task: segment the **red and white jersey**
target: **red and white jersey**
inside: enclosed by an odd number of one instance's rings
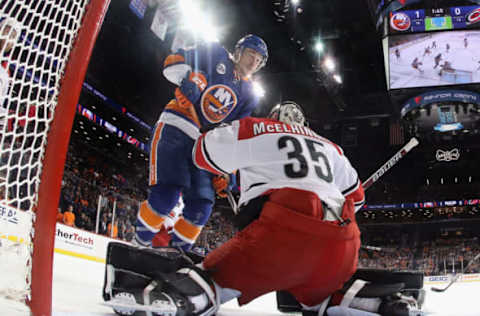
[[[357,173],[343,153],[340,147],[327,139],[318,135],[307,127],[286,124],[278,121],[264,118],[247,118],[235,121],[228,125],[218,127],[204,134],[196,141],[193,152],[193,160],[198,167],[216,174],[230,173],[238,169],[240,173],[241,196],[239,203],[242,204],[271,190],[288,187],[314,192],[324,202],[331,208],[335,210],[341,210],[346,196],[353,198],[357,211],[364,202],[364,192]]]

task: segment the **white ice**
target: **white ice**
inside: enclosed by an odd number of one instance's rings
[[[102,305],[103,301],[101,296],[104,276],[104,264],[55,253],[53,292],[53,316],[112,316],[116,315],[109,307]],[[429,315],[448,316],[480,316],[479,281],[470,283],[454,283],[447,291],[440,293],[431,291],[430,286],[426,285],[427,295],[424,309]],[[239,308],[235,301],[224,304],[217,316],[245,316],[250,315],[263,316],[286,315],[279,312],[276,308],[276,299],[274,294],[268,294],[257,299],[249,304]],[[26,315],[17,304],[8,303],[0,299],[0,315],[15,316]],[[434,285],[438,287],[444,287],[446,283]]]
[[[441,68],[438,66],[434,69],[435,64],[434,59],[441,52],[442,58],[440,65],[447,61],[451,62],[452,68],[470,72],[472,72],[472,82],[480,82],[480,52],[480,31],[458,31],[454,32],[445,32],[431,33],[431,36],[426,37],[415,42],[399,45],[400,58],[395,57],[395,47],[389,49],[390,66],[390,89],[415,87],[449,85],[454,83],[443,80],[438,74]],[[417,56],[422,64],[419,68],[424,71],[421,73],[410,65]],[[432,49],[430,54],[424,56],[425,47],[432,47],[433,41],[436,41],[437,47]],[[468,45],[465,49],[464,42],[465,35],[471,33],[467,37]],[[445,51],[447,42],[450,46],[449,52]]]
[[[53,301],[54,316],[111,316],[115,315],[111,308],[103,305],[102,290],[105,268],[104,264],[72,257],[55,253],[54,270]],[[285,315],[276,310],[276,299],[274,294],[269,294],[255,300],[240,309],[235,301],[231,301],[222,306],[217,316],[238,316],[253,315],[264,316]]]

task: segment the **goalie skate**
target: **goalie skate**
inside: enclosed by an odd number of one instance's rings
[[[143,304],[136,301],[134,294],[127,292],[118,292],[111,300],[103,303],[104,305],[112,307],[116,314],[124,316],[131,315],[139,315],[143,314],[146,315],[177,316],[178,309],[173,299],[165,293],[162,292],[156,295],[156,296],[150,305]],[[148,295],[151,293],[143,293]]]

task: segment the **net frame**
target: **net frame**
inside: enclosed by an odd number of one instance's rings
[[[53,118],[47,128],[46,142],[42,140],[42,150],[40,154],[41,165],[38,171],[40,180],[32,186],[34,191],[38,186],[38,190],[31,206],[33,213],[33,225],[30,233],[33,238],[33,252],[31,258],[31,262],[27,262],[31,268],[31,280],[29,274],[25,277],[30,280],[30,293],[25,300],[32,315],[37,316],[52,315],[52,291],[53,257],[57,209],[59,201],[62,177],[76,107],[92,50],[107,10],[110,0],[66,0],[62,1],[52,0],[45,0],[46,5],[57,5],[61,2],[64,6],[59,8],[66,10],[72,6],[82,6],[83,16],[79,16],[80,25],[65,57],[65,66],[62,77],[55,84],[58,94],[54,108]],[[0,6],[0,15],[9,17],[8,6],[16,1],[5,1]],[[33,18],[37,18],[38,12],[33,11]],[[31,72],[35,74],[36,60]]]

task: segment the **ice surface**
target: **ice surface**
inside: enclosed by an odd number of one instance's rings
[[[101,296],[104,276],[104,264],[60,254],[55,254],[54,269],[53,298],[53,316],[114,316],[115,314],[109,307],[102,305],[103,301]],[[479,296],[480,282],[472,282],[470,283],[455,283],[447,291],[440,293],[431,291],[430,286],[426,284],[427,295],[424,309],[429,315],[448,316],[480,316],[480,301]],[[243,316],[254,315],[259,316],[292,315],[280,313],[276,308],[276,299],[274,293],[260,297],[247,305],[239,308],[236,301],[229,302],[222,307],[217,316]],[[0,300],[1,315],[16,316],[29,315],[21,305],[4,300]],[[446,283],[434,285],[438,287],[444,287]]]

